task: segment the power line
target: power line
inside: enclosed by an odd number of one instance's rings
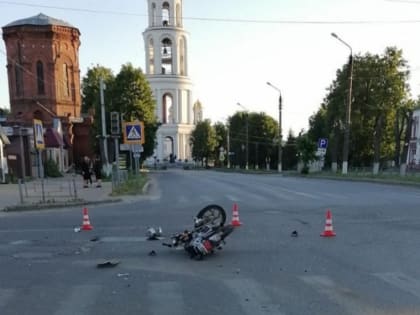
[[[277,20],[259,19],[249,19],[227,18],[197,17],[183,17],[184,20],[214,22],[238,23],[271,24],[296,24],[319,25],[357,24],[416,24],[420,23],[420,19],[404,20],[297,20],[281,19]],[[0,4],[7,4],[11,5],[32,7],[54,9],[60,10],[82,12],[98,14],[118,15],[142,17],[147,17],[147,14],[129,12],[93,9],[69,7],[34,4],[24,2],[6,1],[0,1]]]

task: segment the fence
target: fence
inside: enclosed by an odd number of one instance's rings
[[[77,190],[76,181],[74,177],[70,178],[64,179],[41,179],[31,182],[23,182],[20,178],[18,182],[20,202],[21,204],[28,203],[51,203],[60,202],[73,201],[78,199],[78,194]]]

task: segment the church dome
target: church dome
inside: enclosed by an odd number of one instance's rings
[[[18,20],[10,23],[5,26],[6,27],[11,27],[28,25],[41,26],[54,25],[75,28],[72,25],[62,20],[56,19],[48,16],[44,14],[40,13],[38,15],[23,19]]]

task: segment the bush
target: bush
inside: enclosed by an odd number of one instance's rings
[[[59,170],[58,167],[57,163],[54,160],[50,159],[45,163],[44,168],[46,177],[61,177],[63,176]]]

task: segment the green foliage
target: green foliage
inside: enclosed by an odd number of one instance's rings
[[[296,169],[298,160],[297,155],[297,144],[296,142],[297,140],[293,133],[290,129],[287,140],[283,148],[282,159],[282,166],[284,170],[289,170]]]
[[[45,175],[47,177],[53,177],[53,178],[57,177],[61,177],[63,176],[59,170],[57,163],[53,160],[52,159],[48,159],[45,163],[44,165]]]
[[[278,123],[271,117],[263,113],[247,112],[241,111],[243,112],[238,112],[229,118],[230,138],[231,139],[230,144],[231,150],[234,154],[231,160],[233,165],[236,165],[244,168],[246,164],[246,148],[247,126],[248,123],[248,147],[249,151],[248,156],[249,165],[252,169],[257,165],[264,168],[267,161],[273,165],[277,165],[278,139]]]
[[[363,166],[370,165],[374,161],[397,160],[401,153],[401,145],[404,141],[404,131],[407,127],[407,114],[412,108],[408,99],[409,92],[407,82],[409,73],[407,63],[403,58],[402,51],[394,47],[388,47],[382,55],[367,54],[353,56],[353,75],[351,113],[350,143],[349,160],[353,166]],[[345,64],[342,68],[338,70],[336,78],[331,85],[320,109],[310,119],[309,123],[310,127],[308,135],[313,142],[319,138],[330,138],[330,146],[328,151],[327,160],[336,161],[341,160],[341,152],[345,123],[345,111],[348,98],[349,78],[349,64]]]
[[[303,169],[309,168],[308,167],[310,162],[314,161],[317,159],[316,152],[316,143],[310,139],[309,135],[307,134],[301,134],[297,139],[297,149],[299,158],[303,163]]]
[[[227,137],[228,129],[223,123],[219,122],[213,125],[213,129],[215,130],[216,138],[217,143],[214,151],[212,155],[216,157],[216,164],[219,166],[226,165],[227,161]],[[225,155],[224,154],[225,159],[222,161],[219,160],[220,156],[220,152],[221,148],[223,148]]]
[[[130,175],[127,181],[126,181],[122,184],[114,189],[112,193],[113,196],[124,195],[139,195],[143,193],[143,189],[146,183],[148,178],[145,174],[140,174],[138,175]]]
[[[209,158],[214,158],[214,152],[217,145],[217,140],[216,133],[214,129],[211,125],[210,120],[206,120],[198,123],[192,133],[191,137],[192,151],[192,155],[195,160],[201,161],[206,160],[206,167],[208,162]]]
[[[125,121],[139,120],[144,122],[145,128],[145,144],[143,145],[144,151],[142,155],[142,160],[152,155],[155,145],[156,132],[159,126],[154,115],[156,105],[152,95],[152,91],[148,82],[145,76],[140,68],[134,68],[129,62],[121,67],[120,71],[115,77],[110,69],[98,65],[88,71],[82,82],[83,93],[82,108],[83,112],[92,112],[94,115],[94,124],[91,131],[92,137],[92,141],[98,153],[96,136],[101,134],[102,127],[101,122],[100,93],[99,86],[100,78],[102,77],[106,86],[104,93],[106,117],[106,121],[109,122],[111,111],[116,111],[120,113]],[[110,124],[107,123],[107,133],[110,134]]]

